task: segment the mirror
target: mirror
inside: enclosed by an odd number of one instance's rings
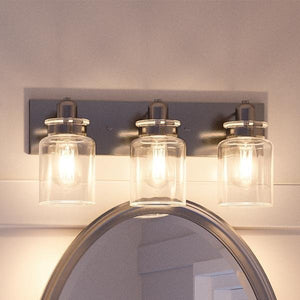
[[[203,208],[189,201],[187,207],[169,208],[130,208],[127,203],[110,211],[97,219],[82,231],[69,248],[58,265],[49,282],[42,299],[79,300],[85,299],[140,300],[196,300],[200,299],[211,300],[235,300],[276,299],[269,283],[262,269],[250,250],[225,222]]]
[[[202,228],[184,219],[173,216],[160,217],[162,218],[144,219],[136,218],[122,222],[107,232],[90,247],[77,264],[66,282],[59,299],[71,299],[75,300],[86,299],[115,299],[132,300],[147,299],[151,300],[158,299],[174,300],[179,299],[225,299],[229,296],[234,299],[256,299],[242,271],[222,244]]]

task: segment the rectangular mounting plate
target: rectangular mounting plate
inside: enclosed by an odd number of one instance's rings
[[[86,118],[90,120],[90,124],[87,129],[87,134],[96,141],[96,154],[101,155],[129,155],[130,151],[130,142],[137,137],[138,132],[135,126],[135,121],[146,118],[146,114],[150,103],[145,101],[141,102],[109,101],[80,100],[76,101],[78,109],[78,117]],[[225,131],[223,128],[223,122],[234,119],[234,112],[239,103],[224,103],[182,102],[167,102],[169,110],[169,119],[181,120],[181,125],[178,130],[178,136],[187,142],[187,156],[209,156],[217,154],[217,145],[221,140],[225,138]],[[56,117],[56,106],[59,100],[41,100],[35,99],[29,101],[29,146],[28,153],[33,154],[38,154],[38,145],[40,140],[47,135],[47,129],[43,121],[48,118]],[[251,103],[255,106],[256,112],[256,120],[264,120],[264,103]]]

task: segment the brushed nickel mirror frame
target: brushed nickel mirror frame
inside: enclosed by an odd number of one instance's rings
[[[183,218],[196,224],[206,230],[221,242],[233,257],[245,275],[250,285],[257,300],[276,300],[276,297],[269,281],[263,269],[255,256],[248,246],[238,235],[231,226],[215,214],[203,207],[188,200],[186,206],[182,207],[130,207],[129,202],[124,203],[108,211],[96,219],[81,231],[68,248],[57,265],[45,289],[42,298],[44,300],[57,300],[59,297],[72,271],[80,259],[91,246],[104,234],[113,227],[125,221],[135,217],[151,214],[167,214]]]

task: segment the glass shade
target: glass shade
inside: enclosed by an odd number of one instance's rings
[[[185,205],[185,159],[186,151],[185,142],[176,136],[168,135],[145,135],[134,140],[131,144],[131,206],[159,205],[171,205],[176,206],[181,205]]]
[[[241,137],[231,137],[221,142],[218,146],[218,191],[219,203],[222,205],[272,205],[273,175],[273,150],[272,143],[263,137],[239,136]]]
[[[80,134],[74,134],[64,133],[62,134],[51,134],[41,140],[39,147],[40,172],[40,203],[59,204],[90,204],[94,203],[94,183],[95,179],[94,168],[95,146],[95,142],[90,138]]]

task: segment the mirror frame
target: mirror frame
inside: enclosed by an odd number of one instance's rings
[[[239,236],[230,225],[229,225],[222,219],[207,209],[191,201],[187,201],[186,206],[180,207],[161,206],[149,207],[130,207],[129,202],[124,203],[111,209],[97,218],[82,230],[67,249],[52,274],[42,296],[41,300],[57,300],[59,297],[72,271],[80,259],[91,246],[104,234],[113,227],[125,221],[135,217],[150,214],[167,214],[183,218],[192,222],[200,226],[206,230],[221,242],[233,257],[247,278],[257,300],[276,300],[276,297],[269,281],[263,269],[255,256],[248,246]]]

